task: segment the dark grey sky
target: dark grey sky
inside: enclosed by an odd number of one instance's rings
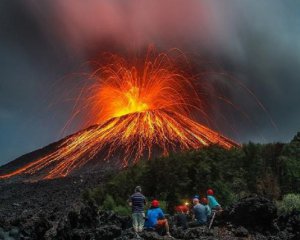
[[[289,141],[296,132],[300,130],[300,79],[300,5],[300,1],[258,0],[230,0],[226,1],[218,0],[203,1],[193,0],[188,1],[174,0],[135,1],[117,0],[106,1],[92,0],[87,1],[73,0],[1,0],[0,6],[0,165],[5,163],[23,154],[44,146],[62,137],[61,131],[70,115],[73,103],[65,99],[65,92],[81,82],[70,76],[82,69],[82,64],[104,51],[113,51],[138,52],[150,43],[163,50],[178,47],[188,54],[193,61],[199,64],[208,59],[223,72],[229,73],[252,90],[268,111],[278,128],[274,128],[268,115],[255,103],[255,99],[230,79],[223,77],[222,82],[227,81],[231,98],[241,106],[250,116],[251,123],[240,117],[236,112],[223,110],[233,130],[218,117],[219,108],[214,113],[217,118],[213,127],[241,142],[255,141],[260,142]],[[71,128],[66,134],[76,130]]]

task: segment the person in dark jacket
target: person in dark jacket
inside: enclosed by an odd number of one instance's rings
[[[178,227],[182,227],[183,229],[187,229],[188,225],[188,219],[187,219],[189,211],[188,207],[185,205],[178,205],[180,206],[176,206],[175,211],[176,211],[175,218],[176,226]]]
[[[135,189],[135,193],[131,195],[131,196],[128,201],[130,206],[132,207],[132,223],[134,231],[137,233],[142,231],[144,227],[145,217],[144,211],[144,207],[146,203],[146,199],[144,195],[141,192],[142,190],[140,186],[137,186]]]
[[[203,206],[204,204],[204,206],[207,210],[207,215],[209,219],[211,215],[211,209],[209,205],[208,204],[208,199],[204,197],[200,199],[200,201]]]

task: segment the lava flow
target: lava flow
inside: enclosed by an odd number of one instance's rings
[[[226,149],[235,146],[239,146],[235,142],[200,124],[191,117],[192,113],[199,112],[205,113],[201,100],[198,96],[192,79],[177,69],[175,63],[167,54],[161,53],[152,61],[148,55],[141,67],[129,65],[124,59],[112,55],[112,63],[97,69],[90,77],[94,82],[90,87],[84,88],[76,106],[78,110],[76,112],[87,110],[86,117],[87,124],[92,126],[71,136],[64,139],[54,151],[12,172],[0,176],[0,178],[7,178],[21,174],[36,175],[48,179],[67,176],[88,164],[95,161],[99,164],[107,162],[112,162],[122,168],[135,163],[142,159],[149,159],[154,156],[167,155],[172,151],[196,149],[213,144],[218,144]]]

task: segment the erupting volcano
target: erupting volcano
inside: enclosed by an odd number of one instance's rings
[[[0,175],[1,179],[21,175],[28,175],[48,179],[66,176],[75,172],[79,169],[91,165],[99,165],[109,163],[122,168],[135,163],[142,159],[150,159],[155,156],[166,155],[173,151],[196,149],[213,144],[218,144],[226,149],[238,145],[233,141],[206,127],[197,122],[193,117],[197,113],[205,116],[205,110],[198,94],[192,78],[177,67],[176,61],[163,52],[151,60],[151,54],[148,54],[142,64],[131,65],[118,56],[111,56],[110,63],[95,70],[89,78],[93,83],[82,89],[81,94],[77,99],[76,110],[72,118],[84,112],[87,128],[60,141],[54,150],[12,171]]]

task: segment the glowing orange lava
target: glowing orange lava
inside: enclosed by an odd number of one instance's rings
[[[91,86],[84,89],[84,93],[83,104],[78,105],[78,111],[82,111],[82,109],[87,109],[88,117],[87,121],[89,125],[97,123],[101,123],[109,119],[132,113],[143,112],[150,110],[164,109],[183,114],[188,116],[191,111],[198,111],[203,108],[201,102],[197,94],[191,77],[180,71],[173,60],[166,54],[161,53],[153,60],[149,60],[150,56],[147,56],[142,67],[138,67],[130,65],[122,58],[112,54],[110,60],[112,63],[98,69],[90,75],[94,82]]]
[[[69,137],[62,141],[55,151],[20,168],[13,172],[0,176],[0,178],[6,178],[21,174],[37,175],[43,178],[54,178],[66,176],[95,160],[99,163],[109,161],[123,167],[133,164],[143,158],[149,159],[153,156],[166,155],[171,151],[196,149],[213,144],[218,144],[226,149],[238,145],[233,141],[198,123],[190,118],[191,112],[202,111],[201,101],[198,96],[191,78],[178,70],[173,60],[165,54],[161,54],[153,60],[146,59],[142,67],[131,66],[122,59],[113,55],[113,62],[96,70],[90,77],[96,82],[89,87],[84,89],[83,99],[78,100],[80,109],[88,109],[87,120],[92,126]]]

